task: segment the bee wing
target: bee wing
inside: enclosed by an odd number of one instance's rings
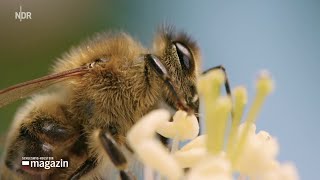
[[[54,74],[49,75],[29,81],[18,84],[7,88],[2,90],[0,90],[0,108],[6,105],[15,101],[26,97],[38,91],[56,83],[72,79],[80,76],[89,72],[87,66],[83,66],[81,67]]]

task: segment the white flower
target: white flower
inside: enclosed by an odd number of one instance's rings
[[[190,172],[187,177],[188,180],[194,180],[198,179],[205,180],[210,180],[214,179],[221,180],[232,180],[232,169],[230,161],[223,156],[224,155],[216,156],[212,156],[208,155],[205,159],[202,159],[201,163],[198,163]]]
[[[225,79],[221,71],[215,71],[207,74],[199,80],[198,87],[199,94],[202,96],[205,107],[205,116],[206,134],[197,137],[199,130],[199,126],[195,116],[182,111],[177,111],[173,118],[173,122],[169,122],[169,113],[164,110],[155,110],[141,119],[128,133],[128,140],[132,148],[139,158],[144,164],[169,179],[211,179],[228,180],[233,179],[235,173],[240,174],[241,177],[252,179],[271,180],[295,180],[299,179],[296,169],[293,164],[281,164],[276,160],[279,149],[279,146],[276,139],[271,136],[268,132],[264,131],[256,132],[255,122],[259,112],[266,97],[273,89],[273,83],[268,73],[262,72],[257,83],[257,92],[245,120],[241,125],[241,121],[247,100],[247,93],[245,87],[238,87],[233,90],[234,100],[229,97],[220,95],[220,89]],[[173,140],[171,153],[165,148],[155,136],[156,132]],[[179,150],[178,148],[179,140],[193,139]],[[231,115],[232,121],[229,133],[227,123]],[[184,173],[183,168],[189,168],[188,174]],[[153,174],[149,172],[146,178]]]
[[[290,163],[286,163],[281,165],[277,163],[276,162],[275,168],[267,172],[265,172],[259,175],[259,179],[264,180],[298,180],[299,178],[297,171],[294,165]]]
[[[178,151],[173,154],[174,157],[178,162],[182,168],[187,168],[192,167],[194,166],[205,158],[207,154],[206,143],[206,135],[202,135],[200,136],[199,136],[187,144]]]
[[[234,166],[235,170],[236,170],[250,177],[254,177],[264,172],[269,171],[275,168],[276,156],[278,152],[278,145],[277,141],[273,138],[265,131],[261,131],[257,134],[255,133],[256,127],[254,124],[250,127],[247,138],[246,143],[243,147],[242,153],[239,156]],[[242,134],[244,123],[239,128],[239,136]]]
[[[163,175],[171,179],[179,179],[183,174],[182,170],[176,161],[169,153],[166,149],[162,143],[155,138],[156,129],[160,126],[159,125],[166,122],[170,119],[170,115],[168,111],[164,110],[154,110],[145,116],[133,127],[131,129],[128,133],[127,137],[130,144],[132,148],[143,163],[150,167],[155,169]]]
[[[157,127],[157,132],[161,135],[168,138],[176,138],[179,140],[185,140],[194,139],[199,133],[199,126],[197,118],[193,115],[188,116],[186,112],[180,110],[178,111],[177,111],[173,117],[173,122],[168,121],[161,124]]]

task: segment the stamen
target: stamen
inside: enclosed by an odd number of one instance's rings
[[[230,97],[219,97],[216,102],[213,109],[212,110],[212,118],[211,120],[207,122],[208,128],[208,140],[207,142],[208,152],[213,154],[216,155],[222,151],[223,150],[225,134],[226,130],[227,121],[232,107],[232,103]],[[209,136],[211,133],[212,137]]]
[[[233,153],[234,149],[236,135],[238,134],[238,128],[240,124],[243,114],[245,106],[247,103],[247,92],[245,88],[243,87],[236,87],[233,92],[234,98],[235,98],[234,103],[234,112],[232,121],[231,126],[230,133],[228,141],[227,150],[227,155],[230,157],[231,154]]]
[[[221,86],[224,82],[225,78],[224,73],[220,70],[215,70],[213,71],[208,73],[200,77],[198,83],[197,87],[200,95],[207,96],[218,97],[220,93],[220,88]],[[212,99],[207,100],[212,102]],[[203,99],[206,100],[205,98]],[[215,97],[214,99],[216,99]]]
[[[245,125],[239,140],[237,144],[237,146],[236,150],[232,156],[231,160],[233,165],[236,162],[238,157],[241,153],[246,143],[246,141],[251,125],[254,124],[259,112],[266,97],[273,89],[273,82],[272,80],[266,71],[263,71],[259,76],[256,88],[257,88],[257,93],[253,103],[248,113],[248,117],[245,121]]]
[[[215,109],[215,105],[216,100],[219,96],[221,87],[224,82],[225,79],[224,74],[221,70],[216,70],[206,74],[202,77],[199,80],[198,84],[198,88],[199,94],[203,96],[203,98],[205,106],[205,120],[207,129],[206,131],[208,136],[207,140],[207,144],[208,152],[215,153],[217,153],[217,150],[220,149],[218,144],[216,145],[214,140],[217,138],[216,133],[214,128],[216,125],[214,120],[215,118],[215,113],[217,112],[213,112],[214,108],[216,111],[217,109]]]

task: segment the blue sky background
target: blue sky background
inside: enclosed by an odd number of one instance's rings
[[[102,4],[76,1],[2,1],[0,12],[2,23],[0,49],[0,59],[5,66],[0,67],[1,75],[0,88],[8,85],[45,74],[52,60],[73,45],[95,32],[110,29],[121,29],[127,31],[146,45],[150,45],[156,27],[165,22],[169,23],[191,34],[198,42],[202,50],[204,69],[217,65],[222,64],[227,68],[231,86],[242,85],[248,86],[249,98],[254,97],[254,81],[260,69],[266,69],[270,71],[276,82],[275,92],[268,98],[258,119],[258,129],[268,131],[280,141],[280,153],[278,158],[282,161],[289,160],[294,162],[298,168],[301,179],[315,179],[318,175],[320,159],[318,153],[320,149],[320,120],[318,115],[320,98],[320,70],[320,1],[271,0],[217,1],[145,1],[126,2],[122,1],[109,1]],[[32,12],[33,19],[29,21],[20,23],[14,20],[13,13],[18,10],[21,3],[24,9]],[[12,117],[16,105],[0,111],[0,117]],[[26,69],[32,69],[33,75],[28,74]]]
[[[320,146],[319,139],[320,135],[319,110],[320,94],[320,69],[320,1],[285,1],[270,0],[266,1],[196,1],[175,2],[171,7],[161,4],[150,3],[145,6],[149,7],[141,11],[135,21],[150,14],[143,27],[154,27],[164,18],[193,35],[201,47],[204,60],[203,67],[205,69],[222,63],[227,69],[230,80],[232,86],[244,84],[248,87],[250,99],[254,96],[254,81],[259,70],[266,69],[270,71],[276,82],[275,92],[267,99],[257,123],[258,129],[265,130],[269,132],[278,139],[280,146],[279,160],[283,161],[290,160],[296,163],[300,173],[301,179],[314,179],[318,176],[320,157],[319,159]],[[140,27],[133,27],[134,31],[145,34]]]

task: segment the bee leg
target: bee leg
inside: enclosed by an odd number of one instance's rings
[[[99,136],[102,144],[109,157],[112,162],[116,167],[119,171],[121,180],[127,180],[136,179],[130,173],[127,168],[128,165],[127,160],[125,157],[125,156],[119,147],[117,143],[113,138],[111,134],[107,131],[101,131]]]
[[[99,135],[99,137],[100,141],[113,164],[114,164],[119,171],[120,179],[123,180],[130,180],[135,179],[130,173],[127,169],[127,161],[124,154],[123,154],[115,140],[113,138],[111,134],[107,131],[102,130]],[[98,162],[96,157],[91,157],[86,160],[69,178],[71,180],[75,180],[79,179],[83,176],[85,175],[97,166]]]
[[[94,157],[90,158],[89,158],[72,174],[69,178],[69,180],[77,180],[81,178],[82,176],[86,174],[90,171],[96,167],[97,163],[96,158]]]
[[[193,109],[187,105],[186,101],[178,94],[178,92],[172,82],[171,78],[170,78],[167,70],[163,64],[161,62],[156,56],[151,54],[147,54],[146,56],[145,54],[145,59],[150,67],[156,72],[159,77],[163,80],[165,84],[168,88],[173,94],[176,98],[176,100],[178,108],[190,113],[193,113]]]
[[[220,65],[218,66],[213,67],[209,69],[208,69],[202,73],[203,75],[211,71],[219,69],[222,70],[225,76],[225,88],[227,95],[231,97],[231,92],[230,85],[227,74],[226,69],[225,70],[224,66]]]

